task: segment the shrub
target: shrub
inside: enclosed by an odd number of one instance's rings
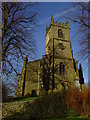
[[[14,94],[14,91],[15,85],[11,83],[10,83],[7,81],[2,81],[2,102],[9,102],[13,100],[14,99],[14,95],[13,97]]]
[[[13,118],[18,119],[16,118],[20,119],[19,118],[23,119],[23,118],[31,120],[34,119],[39,119],[37,120],[44,119],[57,118],[61,118],[66,117],[68,113],[67,108],[65,102],[65,98],[64,100],[65,96],[65,92],[60,92],[62,93],[57,92],[59,93],[54,93],[46,95],[37,99],[31,103],[32,102],[27,102],[25,105],[24,109],[20,112],[19,113],[15,112],[8,118],[13,119]]]
[[[69,117],[73,117],[79,115],[87,116],[89,110],[90,113],[90,109],[89,107],[90,103],[88,105],[88,103],[90,100],[88,100],[88,89],[82,90],[83,91],[79,91],[76,89],[72,88],[70,89],[65,91],[49,94],[42,97],[40,97],[31,103],[32,102],[27,102],[25,105],[24,109],[22,109],[22,111],[18,113],[16,113],[14,112],[10,118],[22,118],[22,117],[30,120],[35,119],[51,119],[67,117],[67,116]]]
[[[8,89],[7,84],[3,82],[2,83],[2,102],[6,102],[8,99],[8,91],[9,93]]]
[[[42,119],[47,118],[57,118],[66,117],[67,115],[67,108],[65,104],[65,96],[64,92],[62,93],[54,93],[46,95],[45,96],[38,99],[33,102],[29,108],[28,105],[26,106],[27,110],[27,114],[30,115],[27,117],[32,118],[39,118],[37,119],[42,118]]]
[[[70,109],[68,112],[68,117],[72,117],[77,116],[77,112],[74,110]]]
[[[66,91],[67,92],[66,97],[66,104],[68,108],[68,109],[72,109],[76,111],[78,115],[87,116],[88,116],[89,108],[89,104],[88,103],[90,102],[88,98],[88,89],[86,88],[82,89],[82,91],[80,91],[75,88],[72,88]]]

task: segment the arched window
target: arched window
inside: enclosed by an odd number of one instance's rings
[[[60,71],[59,69],[60,74],[65,74],[65,66],[62,61],[60,64]]]
[[[63,38],[63,32],[60,28],[58,31],[58,37]]]

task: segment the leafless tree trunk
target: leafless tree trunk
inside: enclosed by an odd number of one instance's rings
[[[11,74],[13,72],[17,74],[19,74],[19,72],[16,66],[21,66],[21,61],[25,56],[26,55],[28,56],[35,52],[35,43],[34,41],[32,32],[34,27],[36,24],[36,17],[37,13],[35,9],[36,5],[36,3],[30,3],[8,2],[3,2],[2,5],[2,38],[2,71],[7,75]]]

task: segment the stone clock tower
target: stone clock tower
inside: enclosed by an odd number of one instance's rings
[[[74,65],[73,57],[72,53],[70,37],[69,24],[68,20],[66,20],[66,24],[65,26],[63,22],[61,25],[60,21],[58,24],[58,22],[54,22],[53,15],[51,18],[51,22],[49,27],[46,28],[46,46],[45,53],[46,55],[50,55],[51,57],[51,68],[53,69],[52,78],[53,89],[60,89],[60,85],[61,86],[65,88],[70,87],[68,86],[74,85],[75,72]],[[76,71],[77,73],[78,76],[78,71]],[[78,69],[78,66],[77,67]]]

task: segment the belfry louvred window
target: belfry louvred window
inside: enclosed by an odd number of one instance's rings
[[[59,69],[60,74],[65,74],[65,66],[63,62],[61,62],[60,65],[60,71]]]
[[[58,37],[63,38],[63,33],[62,29],[59,29],[58,32]]]

